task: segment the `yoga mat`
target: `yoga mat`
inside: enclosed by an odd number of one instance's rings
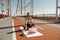
[[[43,34],[37,31],[35,32],[29,32],[29,30],[25,31],[26,30],[22,30],[22,31],[26,37],[32,37],[43,36]],[[21,27],[20,28],[21,30]]]

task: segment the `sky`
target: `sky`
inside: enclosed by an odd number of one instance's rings
[[[34,0],[34,10],[33,8],[34,12],[33,10],[34,14],[33,12],[34,15],[43,14],[55,14],[56,12],[56,0]],[[11,7],[12,15],[15,15],[17,6],[17,0],[11,0]],[[0,3],[0,13],[1,11],[1,1]],[[25,0],[27,3],[31,0]],[[29,9],[25,11],[27,12],[31,10],[30,9],[26,8]],[[59,1],[58,5],[60,5],[60,0]],[[23,0],[23,1],[24,1],[24,0]]]

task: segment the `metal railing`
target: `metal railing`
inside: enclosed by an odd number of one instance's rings
[[[34,15],[37,17],[56,17],[56,14],[37,14],[39,15]],[[59,16],[57,17],[60,17],[60,13]]]

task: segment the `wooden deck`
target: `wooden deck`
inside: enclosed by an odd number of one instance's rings
[[[40,24],[37,26],[44,28],[44,30],[39,29],[37,30],[43,34],[45,35],[42,36],[29,38],[20,36],[20,34],[23,32],[20,32],[20,27],[19,29],[20,25],[22,25],[24,22],[24,18],[15,17],[14,20],[15,31],[17,40],[60,40],[60,28],[59,28],[45,24]]]

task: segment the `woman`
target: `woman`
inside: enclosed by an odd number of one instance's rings
[[[32,18],[29,12],[27,12],[27,15],[25,21],[25,25],[24,29],[26,30],[30,30],[28,29],[31,28],[35,25],[32,23]]]

